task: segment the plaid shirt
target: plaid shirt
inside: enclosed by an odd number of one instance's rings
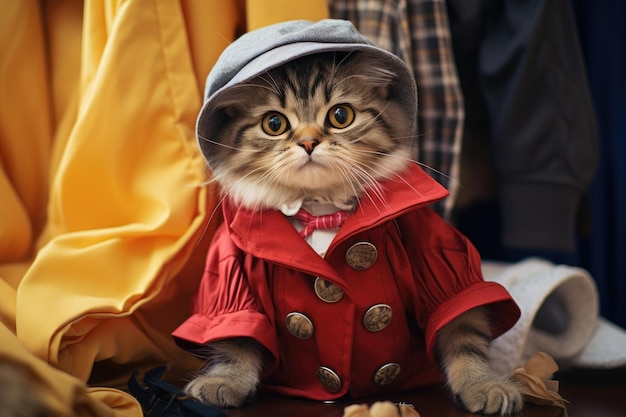
[[[445,0],[330,0],[330,17],[350,20],[362,34],[368,37],[379,46],[397,55],[405,61],[413,71],[419,91],[419,104],[417,117],[419,161],[427,166],[426,171],[450,191],[450,197],[435,208],[448,218],[456,198],[459,176],[459,165],[464,114],[463,99],[454,61],[447,11]]]

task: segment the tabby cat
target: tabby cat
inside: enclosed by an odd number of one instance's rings
[[[405,109],[390,94],[389,86],[396,77],[380,59],[366,54],[333,52],[311,55],[273,69],[224,93],[219,106],[226,121],[218,135],[219,144],[215,138],[199,137],[218,145],[212,155],[207,156],[214,180],[218,182],[226,198],[253,211],[272,210],[288,211],[292,202],[331,204],[340,209],[352,209],[363,199],[380,201],[380,181],[397,178],[413,161],[416,151]],[[506,378],[496,375],[490,368],[487,357],[491,334],[488,313],[481,308],[475,308],[459,316],[439,331],[436,343],[436,359],[450,389],[460,406],[471,412],[506,414],[520,411],[523,403],[518,387]],[[204,402],[223,407],[239,407],[254,396],[261,379],[267,351],[249,337],[212,342],[203,349],[208,363],[186,386],[185,391]]]

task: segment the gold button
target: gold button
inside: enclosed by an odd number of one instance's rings
[[[346,261],[353,269],[362,270],[369,268],[374,264],[377,258],[377,249],[372,243],[363,241],[364,242],[357,242],[348,249],[346,253]]]
[[[290,334],[297,338],[302,339],[306,339],[310,338],[313,334],[314,329],[312,321],[305,315],[301,313],[297,312],[292,312],[287,315],[286,320],[286,326]]]
[[[337,373],[330,368],[325,366],[320,366],[317,371],[317,377],[328,392],[335,393],[341,390],[342,383],[340,378]]]
[[[363,319],[363,323],[367,330],[374,332],[379,331],[385,328],[390,322],[392,318],[392,311],[391,307],[385,304],[377,304],[372,306],[368,309],[364,315]]]
[[[378,385],[386,385],[392,382],[399,374],[401,370],[401,366],[397,363],[388,363],[381,366],[376,372],[374,376],[374,382]]]
[[[338,301],[344,296],[344,292],[341,288],[336,285],[318,277],[314,281],[314,287],[316,295],[322,300],[328,303],[333,303]]]

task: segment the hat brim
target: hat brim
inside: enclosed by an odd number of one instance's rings
[[[216,141],[215,136],[221,127],[223,123],[216,111],[220,106],[220,98],[226,91],[234,86],[244,83],[275,68],[302,57],[327,52],[360,52],[370,54],[382,59],[389,64],[396,76],[396,81],[391,88],[395,97],[403,103],[411,122],[415,123],[417,116],[417,91],[413,75],[403,61],[395,55],[373,45],[354,43],[342,43],[298,42],[290,44],[281,45],[262,54],[253,59],[244,66],[222,87],[207,97],[197,118],[196,130],[199,147],[205,156],[211,152],[212,147],[217,146],[211,141]]]

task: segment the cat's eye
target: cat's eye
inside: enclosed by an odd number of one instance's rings
[[[348,127],[354,120],[355,115],[353,108],[346,104],[340,104],[332,107],[328,113],[328,123],[333,127],[341,129]]]
[[[289,123],[286,117],[280,113],[276,112],[270,112],[263,117],[261,126],[264,132],[269,135],[273,136],[277,136],[283,134],[289,127]]]

